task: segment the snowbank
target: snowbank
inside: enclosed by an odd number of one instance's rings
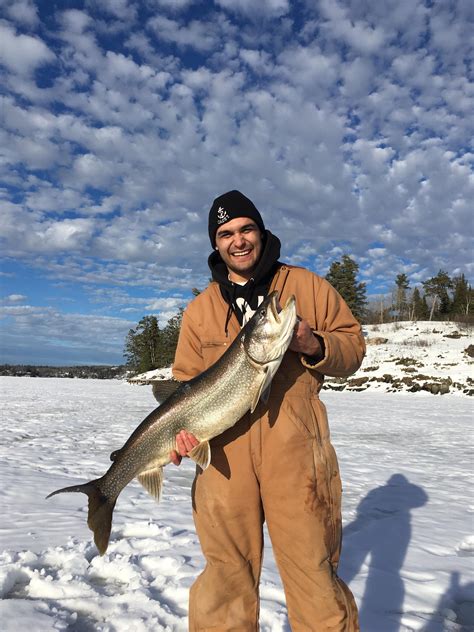
[[[323,389],[339,391],[357,391],[374,390],[380,392],[414,392],[425,391],[431,394],[441,394],[474,395],[474,338],[472,328],[464,327],[458,323],[421,321],[416,323],[408,321],[375,325],[364,326],[363,329],[367,344],[367,353],[361,368],[355,375],[349,378],[326,378]],[[171,368],[154,370],[129,379],[130,383],[143,384],[152,384],[157,381],[172,380]]]

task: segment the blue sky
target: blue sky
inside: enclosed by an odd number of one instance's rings
[[[121,363],[125,334],[144,314],[156,314],[162,324],[189,300],[192,287],[205,287],[208,277],[207,213],[214,197],[236,187],[254,200],[269,227],[283,242],[282,258],[325,275],[331,262],[346,251],[356,259],[371,296],[390,293],[397,273],[407,273],[413,287],[442,268],[454,275],[463,272],[472,280],[473,154],[474,91],[472,82],[474,3],[469,0],[434,2],[423,0],[258,0],[106,0],[66,1],[0,0],[0,183],[2,362],[59,363]]]

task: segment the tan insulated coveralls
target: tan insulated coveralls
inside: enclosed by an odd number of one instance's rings
[[[348,376],[358,369],[364,356],[365,347],[360,328],[343,299],[328,282],[307,270],[284,265],[276,274],[271,287],[278,290],[282,306],[292,293],[296,296],[297,312],[325,342],[325,357],[313,366],[301,355],[289,350],[273,380],[268,404],[260,402],[253,414],[248,413],[233,427],[211,441],[212,459],[210,467],[204,472],[198,469],[193,488],[193,508],[196,528],[207,565],[190,590],[189,630],[194,631],[258,631],[259,607],[258,593],[262,559],[264,519],[267,524],[275,557],[284,587],[292,631],[353,632],[359,631],[357,610],[352,594],[336,574],[341,544],[341,484],[336,456],[331,444],[325,407],[318,397],[324,376]],[[236,318],[232,317],[227,338],[224,329],[228,307],[221,294],[218,284],[214,282],[185,309],[173,370],[176,380],[190,380],[216,362],[241,329]]]

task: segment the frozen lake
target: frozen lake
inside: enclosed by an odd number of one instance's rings
[[[5,632],[21,630],[132,631],[187,630],[187,590],[204,564],[192,523],[190,489],[195,468],[189,461],[180,467],[166,466],[164,497],[158,506],[137,483],[132,483],[118,499],[108,554],[99,558],[86,523],[86,496],[64,495],[44,500],[53,489],[98,477],[109,467],[109,452],[121,446],[133,429],[155,405],[150,388],[114,381],[0,377],[2,403],[1,430],[0,621]],[[363,632],[433,632],[474,630],[474,540],[472,399],[447,395],[325,392],[322,397],[328,408],[333,440],[339,457],[344,487],[344,543],[340,575],[350,584],[359,605]],[[289,631],[284,596],[270,548],[267,544],[261,584],[261,630],[269,632]]]

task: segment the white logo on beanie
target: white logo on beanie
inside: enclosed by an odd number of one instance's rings
[[[229,217],[227,213],[223,207],[219,207],[217,211],[217,224],[220,225],[228,221],[229,221]]]

